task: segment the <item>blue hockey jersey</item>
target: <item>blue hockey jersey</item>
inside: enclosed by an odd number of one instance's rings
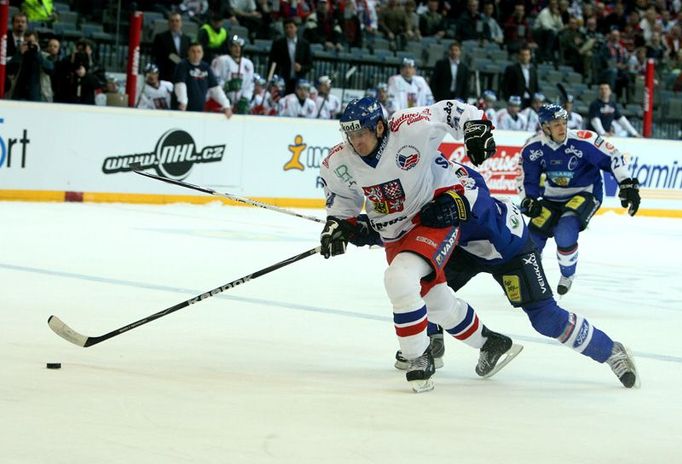
[[[565,142],[556,143],[542,133],[530,138],[522,149],[522,186],[519,193],[522,197],[542,198],[555,201],[565,201],[581,192],[588,192],[594,195],[601,203],[603,198],[603,183],[600,170],[612,173],[619,183],[629,177],[625,157],[609,142],[592,131],[582,130],[569,130]],[[539,185],[542,172],[546,174],[544,189]]]

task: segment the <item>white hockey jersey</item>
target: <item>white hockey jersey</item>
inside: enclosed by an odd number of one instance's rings
[[[292,117],[316,118],[316,106],[314,101],[307,97],[302,104],[296,94],[292,93],[279,100],[279,116]]]
[[[499,110],[496,114],[496,119],[497,123],[496,128],[500,130],[521,131],[525,131],[527,124],[526,118],[520,113],[518,113],[516,118],[514,118],[509,114],[507,109],[506,108]]]
[[[388,242],[397,240],[414,227],[412,220],[422,207],[433,198],[437,190],[459,184],[459,178],[456,171],[438,149],[443,137],[449,132],[456,140],[463,137],[463,125],[466,121],[482,119],[482,112],[473,106],[452,100],[443,100],[431,106],[414,108],[398,112],[388,121],[388,130],[375,156],[369,161],[357,154],[350,145],[342,143],[334,147],[322,163],[320,171],[325,187],[327,215],[345,218],[357,216],[364,206],[374,229],[378,231],[384,241]],[[476,189],[465,194],[472,205],[475,201]]]
[[[401,110],[414,107],[427,106],[433,104],[434,100],[431,89],[423,77],[417,75],[413,76],[410,82],[406,81],[401,74],[397,74],[389,78],[388,83],[388,93],[393,98],[395,105],[395,111]]]
[[[325,97],[318,95],[315,97],[315,101],[316,107],[315,117],[319,119],[331,119],[335,118],[341,110],[341,103],[339,99],[334,95],[330,94]]]
[[[583,120],[582,116],[578,113],[574,112],[570,112],[567,124],[567,128],[570,130],[578,130],[583,128]]]
[[[141,90],[137,106],[138,108],[147,109],[171,109],[171,99],[174,89],[172,82],[161,80],[159,82],[159,87],[154,87],[145,82]]]
[[[211,66],[219,85],[223,88],[228,98],[235,104],[242,98],[246,98],[250,102],[253,95],[254,89],[254,65],[248,58],[242,57],[238,63],[229,55],[221,55],[214,59]]]
[[[531,107],[528,107],[521,111],[521,115],[522,114],[526,120],[526,125],[524,130],[528,132],[537,132],[540,128],[539,117],[537,112]]]

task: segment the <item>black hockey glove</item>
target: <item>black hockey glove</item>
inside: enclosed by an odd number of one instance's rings
[[[496,145],[492,133],[493,127],[491,121],[487,120],[474,120],[465,122],[463,127],[464,133],[464,143],[467,155],[471,161],[475,166],[479,166],[487,159],[494,155],[496,151]]]
[[[534,218],[540,215],[542,211],[542,204],[540,200],[529,197],[527,197],[522,200],[521,205],[521,212],[530,218]]]
[[[637,178],[628,178],[619,183],[619,197],[622,207],[627,207],[629,216],[633,216],[637,213],[641,200],[639,192],[639,183]]]
[[[462,221],[467,221],[470,216],[470,207],[468,202],[464,196],[459,194],[453,190],[449,190],[444,193],[425,205],[420,211],[421,224],[427,227],[438,228],[443,228],[457,225]]]
[[[368,216],[366,214],[362,214],[355,218],[348,220],[348,222],[352,225],[353,229],[349,237],[349,242],[358,247],[377,245],[379,246],[383,246],[383,242],[379,234],[371,226]]]
[[[327,259],[332,256],[340,255],[345,253],[345,252],[352,226],[345,220],[329,216],[320,237],[321,247],[321,254]]]

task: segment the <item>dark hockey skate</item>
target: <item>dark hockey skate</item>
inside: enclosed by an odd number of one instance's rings
[[[443,359],[445,350],[444,345],[444,336],[441,328],[441,332],[430,335],[430,344],[429,346],[434,360],[434,364],[436,369],[442,368],[444,364]],[[403,357],[402,353],[399,349],[395,356],[396,361],[394,367],[400,370],[407,370],[409,366],[409,361]]]
[[[629,350],[619,342],[614,342],[611,356],[605,361],[626,388],[640,387],[640,379],[637,373],[633,356]]]
[[[480,351],[479,360],[475,370],[478,375],[484,378],[489,378],[493,376],[520,353],[524,346],[514,344],[510,338],[502,334],[491,331],[484,326],[482,330],[482,335],[488,338]]]
[[[429,347],[420,357],[409,361],[409,366],[407,369],[406,378],[415,393],[419,393],[429,391],[434,389],[434,385],[431,379],[432,376],[435,372],[434,360]]]
[[[560,295],[565,295],[570,289],[572,285],[572,283],[575,277],[575,275],[568,277],[562,275],[559,281],[557,288],[557,293]]]

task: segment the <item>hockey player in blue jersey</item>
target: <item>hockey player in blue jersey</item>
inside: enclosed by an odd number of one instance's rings
[[[639,208],[640,200],[638,179],[629,177],[625,157],[611,144],[593,132],[567,130],[567,111],[558,105],[544,105],[540,110],[539,115],[542,132],[528,140],[521,152],[522,162],[522,180],[519,184],[519,193],[522,198],[521,209],[531,220],[529,226],[531,236],[541,253],[548,238],[553,236],[557,245],[557,256],[561,273],[557,291],[561,295],[568,293],[575,277],[578,255],[578,236],[585,228],[602,203],[603,193],[601,170],[613,174],[619,184],[619,198],[623,207],[627,207],[629,215],[634,216]],[[546,177],[544,187],[540,184],[543,172]]]
[[[613,341],[606,333],[595,327],[582,315],[568,311],[560,307],[554,298],[543,269],[540,256],[518,209],[513,204],[491,197],[482,175],[472,169],[453,163],[459,176],[466,179],[477,187],[478,195],[474,204],[467,204],[467,210],[463,214],[460,207],[443,196],[437,198],[421,211],[421,222],[434,227],[444,227],[450,224],[458,224],[461,236],[458,245],[444,268],[448,286],[457,292],[478,273],[490,273],[503,289],[509,302],[526,313],[534,329],[542,335],[555,339],[566,346],[600,363],[607,363],[625,387],[630,388],[640,385],[639,379],[631,353],[623,344]],[[442,333],[435,324],[429,324],[431,348],[437,366],[443,366],[444,347]],[[404,369],[405,365],[400,352],[396,356],[396,368]]]

